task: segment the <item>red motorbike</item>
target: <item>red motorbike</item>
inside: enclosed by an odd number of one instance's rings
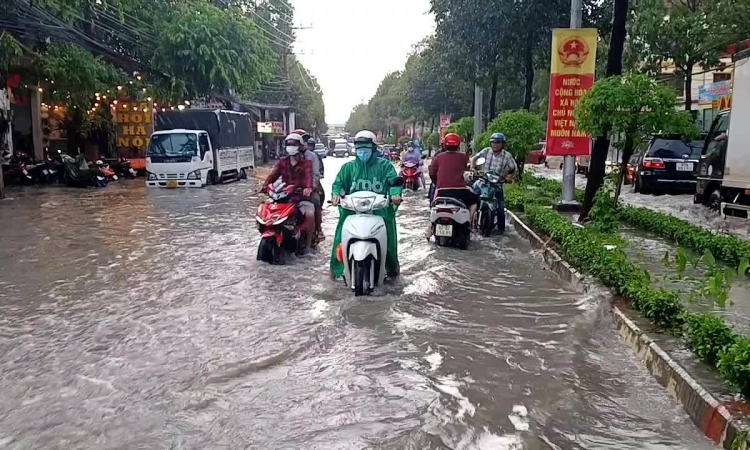
[[[419,164],[415,162],[410,161],[401,162],[403,167],[402,171],[403,183],[404,188],[409,189],[416,191],[419,187],[419,175],[418,168]]]
[[[278,180],[267,187],[267,193],[270,199],[259,205],[256,216],[258,227],[262,237],[258,249],[257,260],[273,264],[284,264],[287,255],[293,254],[298,255],[304,251],[305,247],[307,229],[304,224],[304,217],[293,197],[302,191],[295,186],[286,184]]]

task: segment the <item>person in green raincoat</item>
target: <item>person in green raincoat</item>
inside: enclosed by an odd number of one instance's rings
[[[334,206],[339,206],[341,196],[360,191],[370,191],[382,194],[390,193],[390,203],[389,207],[372,212],[383,217],[386,225],[388,244],[385,264],[387,276],[398,276],[400,269],[397,250],[396,212],[401,200],[402,186],[390,186],[398,176],[393,164],[386,159],[380,158],[376,143],[376,136],[371,131],[363,130],[356,134],[354,142],[357,154],[356,159],[343,165],[338,174],[333,184],[331,201]],[[339,219],[333,244],[330,267],[333,276],[337,278],[343,275],[344,267],[337,257],[337,250],[340,243],[343,224],[346,218],[355,212],[339,207]]]

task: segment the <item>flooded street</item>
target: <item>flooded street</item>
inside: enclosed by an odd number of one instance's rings
[[[577,295],[543,265],[525,240],[509,228],[508,235],[473,242],[469,251],[439,248],[423,239],[428,203],[423,193],[407,194],[398,218],[402,277],[371,298],[357,301],[342,283],[328,278],[328,257],[338,212],[329,207],[324,218],[327,237],[319,254],[285,266],[268,266],[255,261],[259,236],[253,219],[260,197],[252,194],[259,184],[253,181],[196,190],[146,190],[142,180],[116,183],[98,191],[48,187],[11,190],[0,211],[0,449],[493,449],[709,449],[713,447],[614,333],[605,295]],[[345,159],[326,158],[327,192]]]

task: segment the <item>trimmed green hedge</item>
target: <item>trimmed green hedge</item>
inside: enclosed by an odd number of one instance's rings
[[[688,312],[683,305],[678,292],[654,286],[647,271],[627,258],[621,247],[624,243],[619,237],[611,233],[603,233],[591,228],[582,228],[574,225],[566,218],[546,206],[550,196],[546,191],[530,190],[522,184],[507,186],[506,205],[510,210],[525,211],[529,225],[549,236],[557,245],[557,250],[573,267],[598,279],[601,283],[626,299],[632,307],[663,329],[683,333],[689,346],[701,360],[718,368],[720,375],[739,390],[745,397],[750,399],[750,340],[735,333],[722,318],[709,313],[697,314]],[[616,249],[608,250],[606,245],[617,245]]]
[[[624,206],[619,209],[619,215],[621,220],[632,225],[655,233],[663,237],[671,239],[681,245],[692,249],[701,255],[708,249],[716,258],[732,264],[736,266],[741,260],[750,258],[750,243],[734,235],[717,234],[670,215],[643,208]]]

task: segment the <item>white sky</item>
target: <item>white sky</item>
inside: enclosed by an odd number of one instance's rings
[[[295,27],[309,27],[313,29],[297,30],[297,41],[295,47],[297,57],[317,79],[323,91],[326,110],[326,123],[331,124],[342,124],[346,122],[353,107],[370,99],[384,76],[390,72],[402,69],[414,45],[434,31],[434,18],[429,12],[430,0],[290,0],[295,8]]]

